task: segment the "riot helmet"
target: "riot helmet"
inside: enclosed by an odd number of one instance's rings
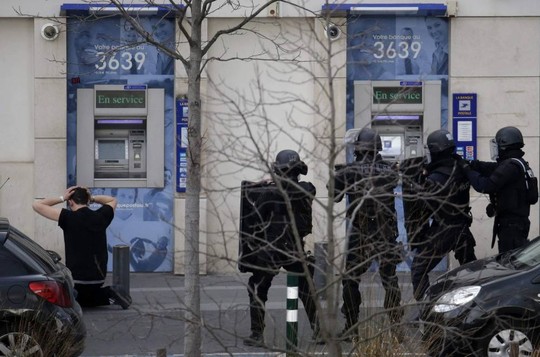
[[[277,154],[276,159],[273,165],[273,169],[276,174],[282,176],[295,177],[299,175],[306,175],[308,171],[307,165],[302,161],[300,160],[299,155],[296,151],[292,150],[282,150]]]
[[[371,128],[362,128],[359,132],[354,142],[355,154],[371,152],[376,153],[382,150],[382,141],[380,135],[376,131]]]
[[[510,126],[499,129],[497,132],[494,139],[492,139],[490,145],[491,157],[493,160],[497,160],[501,151],[512,149],[521,149],[524,145],[523,137],[521,131],[515,127]]]
[[[425,148],[426,156],[426,163],[429,164],[433,161],[435,161],[437,157],[443,157],[451,155],[455,150],[456,146],[452,134],[446,130],[442,129],[433,132],[429,135],[427,139]]]

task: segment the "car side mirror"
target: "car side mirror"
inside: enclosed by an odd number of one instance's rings
[[[53,259],[54,263],[57,263],[61,261],[61,256],[56,252],[51,250],[47,250],[47,252],[52,259]]]

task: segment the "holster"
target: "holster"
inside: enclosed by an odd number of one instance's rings
[[[498,232],[499,224],[498,216],[496,214],[494,221],[492,236],[491,248],[493,249],[494,245],[495,245],[496,237]]]

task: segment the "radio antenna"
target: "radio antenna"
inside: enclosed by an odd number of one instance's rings
[[[4,186],[8,181],[9,181],[10,177],[8,177],[0,187],[0,191]]]

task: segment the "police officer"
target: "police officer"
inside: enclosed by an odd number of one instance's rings
[[[528,169],[528,163],[523,159],[524,153],[521,149],[524,145],[522,133],[516,127],[508,126],[497,131],[495,138],[491,140],[491,157],[497,162],[486,162],[474,160],[469,163],[462,161],[463,166],[472,185],[476,191],[489,194],[490,202],[486,208],[487,216],[495,217],[493,231],[492,248],[498,235],[499,254],[522,246],[527,242],[530,225],[529,216],[531,203],[527,197],[523,166]]]
[[[411,275],[415,299],[420,301],[429,285],[428,274],[450,251],[454,251],[456,259],[463,264],[477,259],[474,252],[475,240],[469,228],[472,222],[469,204],[469,198],[470,184],[465,174],[459,165],[460,157],[454,153],[456,147],[452,136],[447,130],[436,130],[427,137],[426,164],[426,176],[424,184],[420,188],[419,196],[425,210],[424,219],[426,227],[421,241],[416,244],[417,251],[411,266]],[[429,218],[431,223],[427,223]]]
[[[304,248],[303,238],[312,231],[312,202],[316,193],[315,187],[309,182],[299,181],[298,176],[307,174],[308,169],[305,163],[300,160],[298,153],[292,150],[283,150],[278,153],[273,168],[276,179],[274,183],[267,186],[254,203],[255,209],[259,217],[259,222],[252,254],[256,255],[256,261],[251,263],[255,266],[249,270],[253,273],[248,282],[248,291],[250,302],[251,334],[243,343],[249,346],[264,346],[263,332],[265,325],[265,304],[272,281],[282,267],[289,272],[298,274],[299,296],[303,303],[314,333],[315,342],[322,342],[318,337],[319,329],[314,298],[314,294],[310,292],[307,274],[313,274],[312,265],[308,261]]]
[[[340,202],[344,195],[348,196],[349,205],[347,211],[347,216],[350,221],[346,261],[346,270],[342,279],[343,303],[341,310],[347,322],[340,336],[347,341],[356,336],[361,300],[359,288],[361,275],[369,269],[371,261],[375,259],[379,262],[379,272],[385,292],[384,306],[392,322],[398,324],[403,314],[400,304],[401,294],[396,273],[396,266],[401,260],[396,239],[398,235],[396,213],[394,201],[394,189],[398,183],[398,172],[378,154],[382,147],[381,137],[372,128],[362,128],[354,140],[354,149],[355,161],[338,169],[335,174],[335,201]]]

